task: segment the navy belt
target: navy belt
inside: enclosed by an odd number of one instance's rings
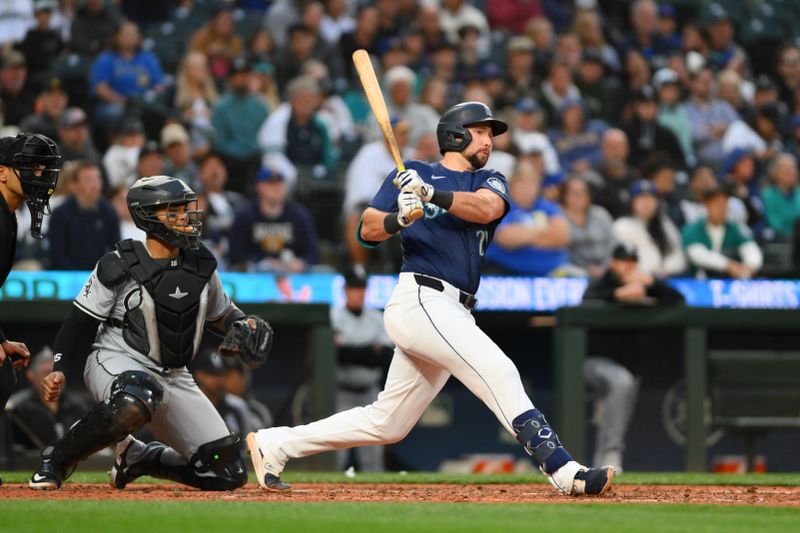
[[[418,285],[430,288],[440,292],[444,292],[444,285],[441,280],[419,274],[414,274],[414,278]],[[459,302],[470,311],[474,309],[478,302],[477,298],[473,295],[459,289]]]

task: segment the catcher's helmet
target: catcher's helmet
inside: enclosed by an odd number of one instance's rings
[[[197,196],[192,189],[178,179],[168,176],[161,175],[141,178],[130,187],[127,197],[128,207],[135,225],[151,236],[170,246],[195,249],[199,247],[202,228],[203,211],[196,209],[197,201]],[[170,208],[180,206],[190,206],[194,204],[195,209],[186,209],[186,221],[168,226],[166,222],[158,218],[156,211],[161,208]]]
[[[508,125],[504,122],[493,117],[490,109],[485,104],[478,102],[465,102],[453,106],[442,115],[437,126],[437,137],[441,155],[448,151],[462,151],[471,142],[472,136],[466,127],[480,124],[485,124],[491,126],[494,135],[499,135],[508,131]]]
[[[50,214],[49,200],[55,189],[60,171],[61,158],[58,147],[55,142],[41,134],[21,133],[14,137],[7,137],[0,140],[0,164],[9,168],[14,169],[19,179],[22,191],[31,212],[31,233],[34,238],[41,238],[41,227],[43,216]]]

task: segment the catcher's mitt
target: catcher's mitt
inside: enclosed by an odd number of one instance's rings
[[[232,323],[219,347],[219,352],[225,356],[238,356],[251,368],[258,368],[266,362],[273,340],[273,331],[269,323],[256,315],[249,315],[241,318]]]

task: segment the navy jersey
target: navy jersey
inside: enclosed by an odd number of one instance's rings
[[[429,202],[425,207],[425,217],[399,232],[402,240],[403,258],[401,271],[425,274],[444,280],[460,289],[473,294],[477,292],[486,250],[502,217],[488,224],[467,222],[450,214],[445,210]],[[460,172],[447,169],[439,163],[431,165],[418,161],[406,162],[406,168],[417,170],[422,180],[433,185],[436,189],[465,192],[474,192],[482,188],[488,189],[502,197],[508,210],[507,182],[502,174],[490,169]],[[396,173],[396,168],[386,179],[369,206],[385,212],[397,212],[398,188],[392,183]]]

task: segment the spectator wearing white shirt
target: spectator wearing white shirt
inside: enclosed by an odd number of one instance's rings
[[[480,49],[488,52],[490,44],[490,30],[488,22],[485,15],[477,8],[464,0],[442,0],[439,16],[440,26],[452,43],[458,42],[458,33],[461,28],[465,26],[472,26],[478,29],[480,33]]]
[[[660,209],[658,191],[650,180],[638,180],[630,187],[631,203],[631,215],[620,218],[614,222],[613,230],[617,242],[632,244],[637,250],[640,268],[644,273],[658,277],[668,277],[678,275],[686,270],[687,264],[681,248],[680,234],[674,224]]]

